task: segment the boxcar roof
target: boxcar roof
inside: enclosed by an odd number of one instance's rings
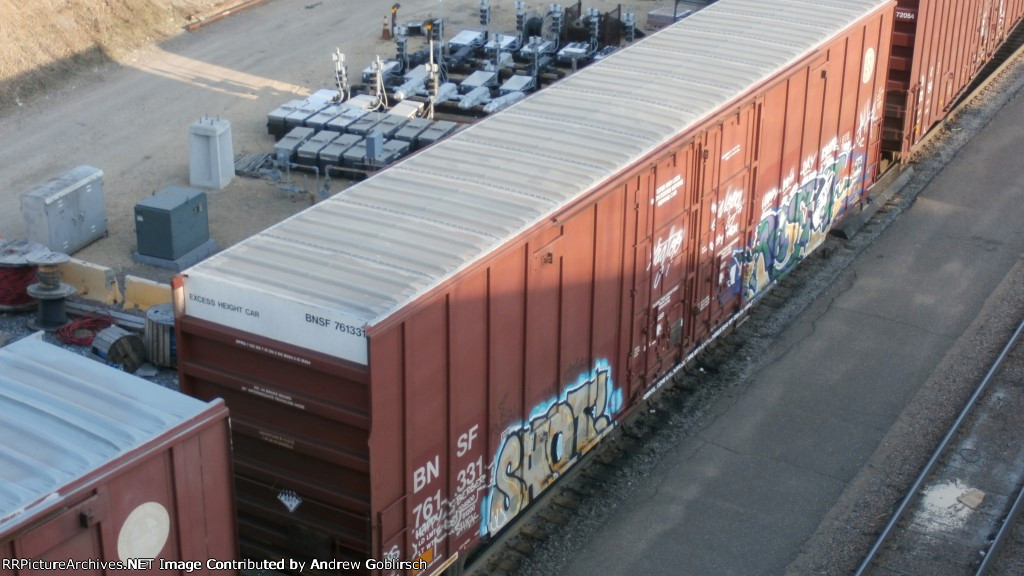
[[[203,412],[207,404],[47,343],[36,337],[29,337],[0,348],[0,437],[3,441],[0,445],[0,536],[33,515],[33,511],[58,499],[63,488]]]
[[[890,0],[723,0],[588,67],[510,107],[189,269],[187,275],[210,276],[246,290],[338,311],[372,326],[540,221],[548,217],[835,36]]]

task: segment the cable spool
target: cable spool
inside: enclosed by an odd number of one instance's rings
[[[112,326],[97,333],[93,340],[92,353],[107,365],[114,366],[126,372],[133,373],[141,366],[145,359],[145,347],[141,338],[117,326]]]
[[[36,301],[28,294],[27,287],[36,280],[36,268],[30,261],[49,253],[49,249],[41,244],[15,240],[0,240],[0,311],[19,311],[30,310],[36,307]]]
[[[173,305],[168,303],[152,306],[147,310],[146,317],[144,337],[147,356],[151,364],[161,367],[174,367],[176,363],[176,344],[174,328],[174,318]]]
[[[56,331],[68,324],[67,314],[65,308],[65,299],[75,294],[76,288],[68,284],[62,283],[59,266],[71,260],[66,254],[55,252],[48,252],[42,255],[33,257],[29,262],[36,266],[38,282],[30,285],[26,290],[28,294],[37,300],[37,314],[35,318],[30,320],[27,324],[34,330]]]

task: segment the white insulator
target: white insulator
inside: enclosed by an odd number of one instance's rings
[[[483,111],[489,114],[502,109],[526,97],[525,93],[518,91],[514,91],[500,97],[493,99],[483,107]]]
[[[490,91],[487,87],[479,86],[463,96],[458,105],[459,108],[466,111],[476,105],[481,104],[489,98]]]

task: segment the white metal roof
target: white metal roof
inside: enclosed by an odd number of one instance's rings
[[[32,516],[33,510],[60,498],[62,488],[203,412],[207,404],[42,341],[39,337],[29,337],[0,348],[0,486],[0,535]]]
[[[337,312],[358,323],[372,325],[588,191],[832,37],[890,0],[722,0],[478,123],[440,143],[189,269],[188,276],[279,299]]]

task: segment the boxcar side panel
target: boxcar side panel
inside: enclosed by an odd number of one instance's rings
[[[479,522],[483,488],[486,484],[488,455],[485,443],[489,397],[487,384],[489,331],[488,312],[488,273],[483,271],[454,286],[450,294],[448,307],[451,345],[449,349],[449,400],[451,412],[447,437],[442,440],[448,452],[449,470],[446,494],[452,495],[445,511],[448,537],[445,556],[449,558],[458,553],[466,554],[479,530]],[[454,445],[447,440],[451,438],[455,439]]]
[[[371,336],[370,353],[376,418],[370,448],[383,457],[372,462],[381,496],[378,526],[380,554],[411,560],[431,550],[436,558],[429,571],[454,556],[467,554],[476,543],[496,533],[611,430],[614,417],[623,407],[623,393],[611,368],[626,356],[618,340],[621,307],[630,304],[623,294],[623,253],[634,248],[623,232],[625,186],[563,223],[544,227],[522,244],[418,307],[402,322]],[[404,477],[384,472],[398,453],[405,453]],[[401,395],[406,419],[401,422],[391,415],[401,411],[392,404]],[[401,370],[394,368],[393,355],[399,353]]]
[[[383,497],[374,499],[380,553],[410,560],[430,550],[435,558],[427,574],[455,556],[466,558],[477,544],[497,534],[655,389],[680,362],[693,355],[758,295],[821,242],[831,225],[859,200],[876,175],[866,156],[879,145],[885,68],[875,64],[888,59],[892,12],[883,12],[832,42],[759,92],[749,95],[632,169],[567,216],[538,226],[509,247],[371,331],[370,359],[375,433],[371,437],[373,485]],[[398,453],[405,454],[401,479],[393,467]]]
[[[405,323],[403,345],[406,412],[405,445],[405,464],[403,469],[412,471],[411,509],[406,511],[406,525],[412,528],[413,555],[445,542],[442,501],[447,495],[446,487],[449,475],[448,430],[451,416],[449,412],[456,399],[448,396],[452,386],[448,377],[448,351],[451,333],[449,323],[448,298],[439,297],[431,301]]]
[[[210,323],[178,312],[179,374],[182,391],[203,400],[222,398],[233,408],[232,431],[240,541],[244,555],[256,558],[293,557],[297,559],[330,558],[365,560],[370,547],[369,394],[365,369],[319,353]]]

